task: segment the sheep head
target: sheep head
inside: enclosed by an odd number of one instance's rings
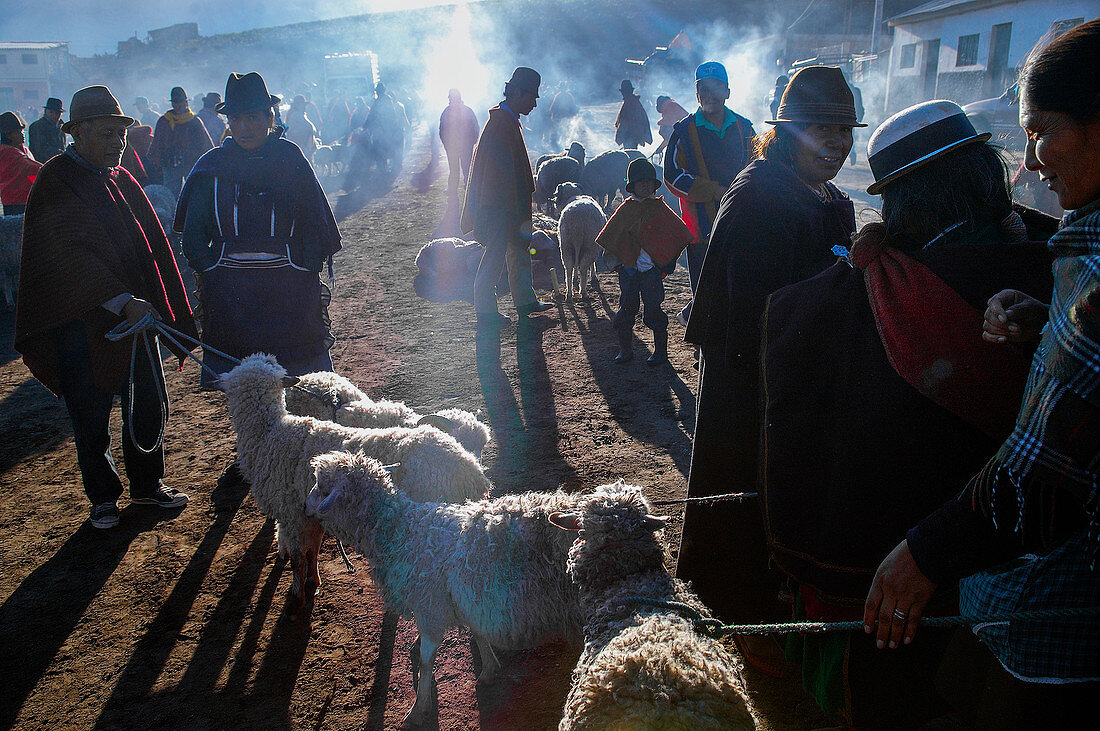
[[[563,529],[577,531],[578,535],[569,552],[568,570],[583,591],[595,590],[636,572],[663,568],[664,551],[654,535],[665,527],[669,517],[650,515],[648,504],[640,488],[620,482],[599,487],[584,501],[578,513],[555,513],[548,517],[552,523]]]
[[[231,414],[237,408],[247,403],[251,408],[278,405],[285,407],[283,390],[298,383],[298,378],[287,375],[286,370],[278,364],[275,356],[263,353],[255,353],[242,360],[240,364],[219,378],[219,388],[226,393]]]
[[[306,496],[304,511],[306,516],[323,520],[336,516],[344,516],[353,520],[335,522],[336,526],[325,525],[343,540],[354,543],[358,538],[349,532],[356,523],[354,518],[377,491],[393,492],[394,488],[390,474],[390,468],[358,452],[336,451],[314,456],[310,462],[314,475],[315,485]],[[341,523],[346,523],[349,534],[339,535]]]

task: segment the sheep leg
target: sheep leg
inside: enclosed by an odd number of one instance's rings
[[[549,267],[551,278],[554,288],[555,296],[556,300],[560,286],[556,270],[556,268],[551,264]]]
[[[474,633],[474,638],[476,642],[481,659],[482,669],[477,678],[477,682],[488,681],[495,677],[501,668],[501,664],[494,650],[487,639],[478,634]]]
[[[303,543],[304,547],[303,554],[304,563],[303,570],[303,597],[310,596],[316,594],[320,585],[319,569],[318,565],[319,551],[324,535],[324,530],[320,523],[313,521],[304,521],[303,528]]]
[[[428,636],[420,632],[420,650],[421,672],[417,688],[416,699],[413,706],[403,720],[405,726],[420,726],[437,712],[436,703],[436,687],[433,670],[434,658],[439,642],[434,638]]]

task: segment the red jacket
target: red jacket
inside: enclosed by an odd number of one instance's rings
[[[42,165],[33,159],[25,147],[16,147],[3,143],[0,147],[0,201],[5,205],[26,205],[30,190]]]

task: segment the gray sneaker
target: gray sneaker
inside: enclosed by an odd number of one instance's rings
[[[119,509],[115,503],[111,502],[96,505],[91,508],[89,520],[93,527],[100,529],[108,529],[117,526],[119,522]]]
[[[132,497],[131,501],[133,504],[148,505],[155,505],[164,508],[174,508],[186,505],[189,499],[187,495],[172,488],[161,485],[153,493],[139,497]]]

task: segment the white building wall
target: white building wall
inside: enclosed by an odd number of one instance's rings
[[[937,70],[938,75],[986,71],[989,63],[992,26],[1004,23],[1012,23],[1007,64],[1009,69],[1019,67],[1036,43],[1047,34],[1056,21],[1082,18],[1087,21],[1100,16],[1100,0],[1019,0],[909,22],[901,21],[895,27],[888,75],[887,111],[891,112],[922,100],[914,96],[922,96],[923,86],[920,82],[924,72],[924,41],[940,38],[940,48]],[[976,65],[956,67],[959,37],[971,34],[979,34]],[[912,68],[901,68],[902,48],[911,43],[917,44],[915,63]],[[964,104],[975,99],[960,99]]]

